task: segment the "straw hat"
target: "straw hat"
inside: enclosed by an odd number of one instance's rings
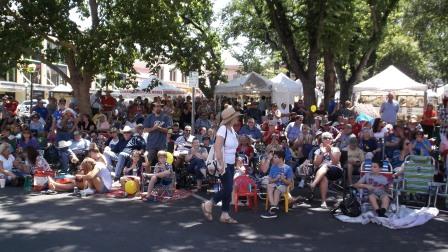
[[[220,125],[224,125],[231,121],[233,119],[240,116],[241,114],[235,110],[232,106],[229,106],[221,112],[221,117],[222,121],[221,121]]]
[[[133,132],[133,130],[130,126],[126,125],[121,131],[121,133],[129,132]]]
[[[72,142],[70,141],[66,141],[62,140],[58,142],[58,144],[57,148],[61,149],[64,148],[71,146]]]

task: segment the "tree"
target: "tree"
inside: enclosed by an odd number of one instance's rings
[[[314,90],[316,86],[316,72],[320,55],[320,43],[324,18],[323,13],[326,1],[320,0],[315,1],[313,0],[295,1],[289,0],[234,0],[225,12],[225,19],[228,25],[227,33],[232,37],[244,36],[248,38],[250,43],[255,43],[262,47],[266,47],[275,52],[279,52],[287,66],[288,70],[301,80],[303,84],[306,107],[316,103],[316,99]]]
[[[97,74],[104,74],[108,82],[121,77],[123,72],[130,75],[135,74],[133,67],[134,59],[141,58],[149,63],[148,65],[154,73],[161,63],[176,64],[184,73],[199,68],[205,62],[210,49],[204,36],[198,36],[193,27],[186,21],[185,17],[204,27],[209,27],[213,13],[210,0],[194,0],[188,1],[174,0],[138,0],[132,1],[74,0],[60,1],[56,0],[38,1],[12,0],[2,2],[0,9],[0,54],[5,61],[1,63],[5,69],[23,61],[22,55],[38,54],[40,60],[62,76],[73,88],[75,97],[80,100],[80,113],[90,113],[89,87]],[[74,12],[83,20],[90,20],[90,26],[82,28],[68,17]],[[56,67],[54,62],[66,62],[70,75],[66,74]],[[57,47],[43,47],[43,41],[47,41]],[[220,71],[215,65],[214,71]],[[221,56],[216,55],[216,60]]]
[[[340,87],[340,101],[350,100],[352,92],[353,85],[362,79],[365,69],[369,66],[373,65],[373,60],[377,49],[384,37],[390,14],[396,9],[399,0],[368,0],[364,1],[352,1],[351,10],[351,16],[348,20],[346,16],[338,21],[344,23],[345,31],[341,46],[337,47],[327,47],[324,58],[334,56],[334,63]],[[340,35],[332,39],[341,39]]]
[[[401,8],[391,17],[391,21],[387,29],[385,37],[382,43],[381,43],[376,51],[376,57],[375,64],[372,68],[374,72],[379,72],[391,65],[395,66],[407,75],[419,82],[424,83],[435,78],[436,78],[436,73],[430,66],[428,58],[420,48],[418,43],[415,38],[404,30],[403,23],[403,17],[404,13]]]
[[[424,54],[426,59],[430,62],[429,68],[435,72],[436,77],[443,79],[444,81],[448,81],[448,17],[446,13],[448,13],[448,2],[444,0],[412,0],[403,2],[404,16],[402,20],[402,25],[405,32],[413,37],[418,43],[420,49]]]

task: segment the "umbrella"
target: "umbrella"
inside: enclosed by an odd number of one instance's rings
[[[370,122],[374,120],[375,119],[363,113],[361,113],[361,115],[360,113],[356,119],[357,124],[358,123],[362,121],[365,121]]]

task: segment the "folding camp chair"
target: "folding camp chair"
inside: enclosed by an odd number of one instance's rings
[[[176,189],[176,175],[173,171],[170,176],[171,177],[161,179],[161,181],[160,182],[155,184],[153,189],[151,195],[148,195],[148,197],[154,197],[155,200],[160,201],[166,200],[171,198],[173,196]],[[154,173],[142,173],[141,180],[142,181],[141,186],[142,193],[147,190],[148,181],[153,175],[154,177]],[[153,172],[155,167],[156,166],[151,166],[151,172]]]
[[[381,166],[381,170],[380,174],[385,177],[386,177],[389,183],[389,188],[386,188],[386,191],[391,191],[392,195],[393,200],[395,198],[394,191],[394,186],[393,169],[391,164],[387,161],[383,161],[383,165]],[[370,203],[368,199],[368,190],[364,189],[358,189],[358,200],[362,207],[362,209],[370,209],[371,207]],[[368,161],[367,162],[363,162],[361,165],[360,175],[361,177],[371,172],[372,167],[372,163]]]
[[[400,197],[404,192],[416,200],[409,200],[409,202],[422,202],[421,197],[427,197],[427,206],[431,205],[431,197],[432,191],[438,186],[433,182],[434,175],[436,171],[435,166],[435,160],[430,156],[421,156],[411,155],[406,158],[403,167],[403,178],[398,181],[398,187],[394,190]],[[396,197],[396,202],[398,208],[399,205],[399,197]]]

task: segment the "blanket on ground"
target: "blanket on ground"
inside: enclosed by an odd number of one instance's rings
[[[374,212],[370,211],[363,214],[357,217],[351,217],[343,215],[337,215],[334,217],[341,221],[351,223],[360,223],[362,224],[375,223],[391,229],[400,229],[409,228],[425,224],[427,222],[438,215],[439,211],[437,208],[429,207],[424,207],[420,209],[411,209],[404,206],[401,206],[396,213],[392,213],[386,218],[382,217],[378,217]]]

